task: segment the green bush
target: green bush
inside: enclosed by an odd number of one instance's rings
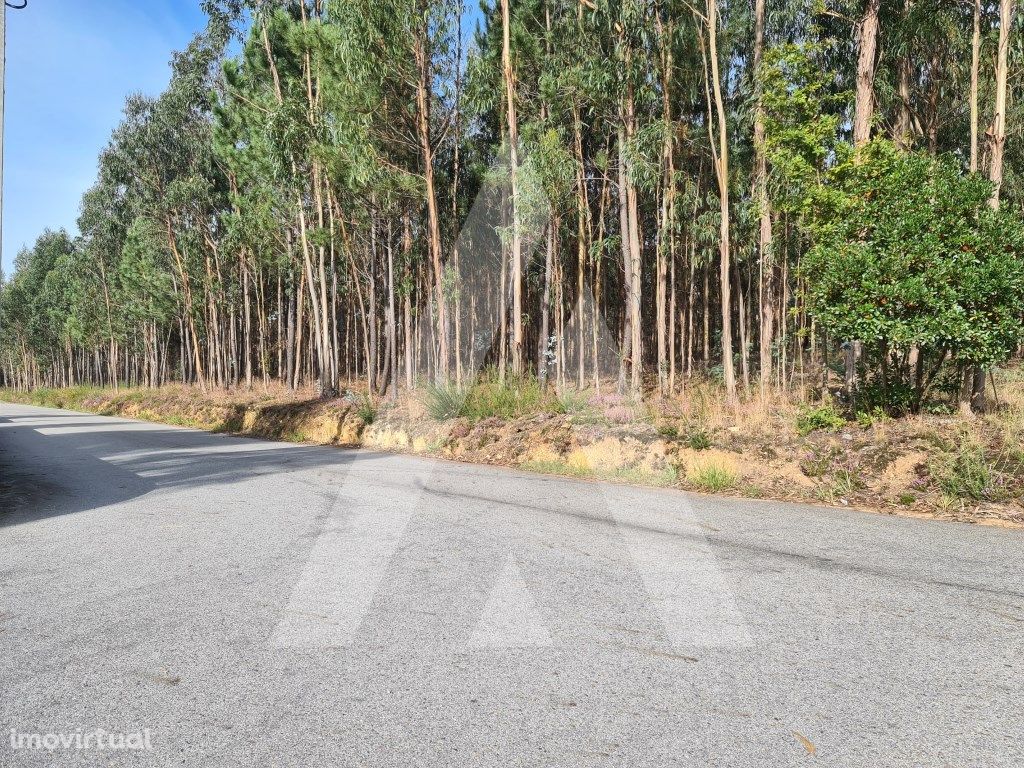
[[[802,221],[814,243],[802,260],[801,274],[808,284],[807,308],[822,329],[835,339],[860,340],[864,348],[863,362],[869,369],[866,383],[880,391],[868,399],[892,412],[905,408],[915,412],[939,389],[943,371],[959,372],[966,366],[990,366],[1004,361],[1024,339],[1024,226],[1008,205],[994,211],[987,203],[992,186],[978,175],[963,175],[958,159],[905,152],[880,139],[854,153],[846,150],[809,197]],[[921,366],[911,365],[911,348],[916,348]]]
[[[856,415],[856,420],[859,426],[864,429],[868,429],[876,423],[887,421],[888,416],[883,409],[879,407],[875,407],[870,412],[864,411],[858,411]]]
[[[372,400],[368,397],[364,396],[360,400],[356,409],[357,416],[367,425],[372,424],[376,418],[377,410]]]
[[[467,392],[461,415],[475,421],[490,417],[512,419],[538,412],[543,409],[544,395],[539,383],[535,378],[529,376],[517,377],[506,376],[504,381],[495,376],[489,376],[474,384]]]
[[[796,424],[799,435],[804,436],[818,430],[835,431],[841,428],[846,424],[846,420],[831,402],[821,406],[803,409],[798,415]]]

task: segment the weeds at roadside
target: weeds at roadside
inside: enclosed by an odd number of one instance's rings
[[[465,390],[453,384],[445,384],[437,385],[431,384],[426,387],[424,401],[425,406],[429,415],[436,420],[442,421],[458,417],[462,412],[466,399],[466,394]]]
[[[698,429],[689,430],[686,435],[685,441],[688,447],[696,451],[708,450],[712,445],[712,440],[710,435],[702,429]]]
[[[673,467],[667,467],[661,471],[653,472],[635,468],[621,468],[613,470],[600,470],[559,460],[524,461],[518,468],[528,471],[577,478],[585,478],[615,482],[624,482],[639,485],[651,485],[659,487],[671,487],[677,485],[679,480],[677,470]]]
[[[833,404],[830,402],[821,406],[805,408],[798,414],[796,422],[797,431],[801,436],[805,436],[815,431],[836,431],[845,426],[846,420]]]
[[[983,447],[969,440],[964,440],[956,451],[944,453],[933,458],[929,463],[929,473],[936,485],[946,497],[953,499],[971,499],[977,501],[997,501],[1007,498],[1005,483],[1000,473],[995,472],[987,460]]]
[[[373,423],[377,415],[377,409],[371,399],[367,396],[362,396],[357,405],[356,410],[356,414],[363,422],[367,426]]]
[[[556,395],[553,409],[555,412],[573,416],[585,416],[593,413],[585,393],[572,389],[565,389]]]
[[[738,474],[733,470],[723,465],[713,462],[706,462],[687,467],[685,475],[687,483],[698,490],[713,493],[729,490],[735,488],[738,482]]]
[[[441,421],[462,416],[473,422],[492,417],[508,420],[545,411],[555,410],[558,406],[551,407],[538,381],[531,377],[506,377],[502,379],[493,372],[487,372],[471,386],[466,388],[450,384],[428,386],[424,403],[431,417]]]

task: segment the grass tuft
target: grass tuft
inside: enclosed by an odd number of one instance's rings
[[[713,462],[706,462],[686,468],[686,479],[689,484],[698,490],[715,493],[735,488],[739,479],[737,473],[729,467]]]
[[[432,418],[441,421],[458,417],[462,412],[466,399],[466,392],[453,384],[445,384],[437,385],[428,385],[425,392],[425,404],[427,411]]]

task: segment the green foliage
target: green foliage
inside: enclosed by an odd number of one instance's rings
[[[532,377],[516,377],[508,376],[503,379],[494,370],[488,370],[469,388],[460,388],[453,384],[428,385],[425,395],[425,405],[431,417],[440,420],[462,417],[474,421],[492,417],[508,420],[544,411],[551,412],[560,412],[564,405],[557,400],[553,402],[546,397],[537,380]]]
[[[928,385],[946,364],[991,366],[1005,360],[1024,337],[1024,227],[1016,215],[987,206],[992,185],[977,176],[964,176],[951,158],[904,152],[880,139],[831,169],[827,184],[818,188],[805,220],[814,243],[804,258],[801,273],[808,282],[807,305],[811,314],[833,338],[862,340],[889,405],[901,385],[914,387],[910,409],[917,410],[928,391]],[[917,347],[924,366],[920,375],[910,370],[909,348]]]
[[[555,412],[571,415],[585,415],[590,414],[593,410],[590,405],[587,397],[584,393],[577,390],[567,388],[557,394],[553,408]]]
[[[665,423],[667,424],[661,424],[656,426],[656,431],[659,436],[671,439],[675,439],[679,437],[679,429],[673,424]]]
[[[933,480],[943,493],[952,498],[980,501],[986,500],[993,501],[1005,498],[1006,494],[997,474],[986,459],[984,448],[970,440],[963,440],[955,451],[940,454],[929,462],[929,472]]]
[[[464,402],[459,414],[475,421],[490,417],[496,417],[508,420],[539,412],[546,400],[538,382],[534,377],[519,377],[506,376],[504,380],[493,374],[488,374],[468,389]]]
[[[424,401],[428,414],[436,420],[445,420],[455,418],[461,415],[466,401],[466,391],[451,383],[438,384],[428,384],[424,394]]]
[[[800,411],[797,417],[796,425],[798,433],[802,436],[806,436],[812,432],[820,430],[827,431],[835,431],[841,428],[846,424],[846,420],[833,403],[829,402],[823,405],[814,407],[806,407]]]
[[[870,428],[876,423],[887,421],[888,416],[883,409],[879,407],[875,407],[869,411],[865,411],[859,410],[856,414],[856,421],[859,426],[865,430]]]
[[[724,214],[736,290],[751,309],[764,297],[798,323],[773,323],[771,360],[804,372],[808,347],[835,360],[834,343],[857,339],[865,346],[856,409],[897,414],[950,402],[965,367],[998,363],[1021,339],[1021,155],[1018,141],[1008,140],[1002,212],[988,210],[988,184],[960,173],[968,155],[968,91],[969,60],[970,9],[922,1],[883,14],[874,96],[876,135],[894,135],[909,114],[912,125],[900,141],[927,145],[931,156],[902,153],[882,141],[854,155],[846,139],[857,55],[847,21],[860,13],[855,3],[770,4],[758,72],[747,49],[754,22],[749,4],[720,2],[718,61],[710,61],[706,24],[687,2],[511,2],[509,72],[505,70],[501,7],[425,0],[332,0],[297,2],[203,0],[210,24],[171,60],[171,81],[159,96],[132,95],[98,162],[97,182],[83,195],[77,237],[48,231],[19,257],[14,276],[0,287],[0,383],[36,384],[75,380],[205,378],[220,386],[275,380],[287,386],[336,376],[340,360],[373,391],[396,377],[387,350],[429,366],[446,342],[474,347],[471,366],[510,358],[508,337],[479,350],[516,286],[522,286],[527,364],[557,382],[572,380],[591,343],[555,344],[549,359],[545,336],[591,327],[578,316],[588,292],[618,341],[633,299],[623,268],[623,235],[638,223],[643,348],[630,353],[649,381],[670,367],[664,350],[723,384],[720,290],[716,273]],[[525,382],[489,376],[466,391],[446,387],[428,392],[429,409],[441,417],[504,418],[540,411],[571,413],[576,421],[644,419],[642,401],[599,410],[564,392],[555,398]],[[709,129],[711,63],[724,74],[726,130]],[[509,199],[511,114],[505,85],[511,85],[518,133],[518,188]],[[762,159],[774,233],[762,250],[759,224]],[[510,275],[507,244],[516,226],[525,240],[522,273]],[[669,436],[699,450],[711,444],[708,434],[682,430]],[[1011,78],[1009,125],[1020,125],[1020,84]],[[716,171],[726,159],[729,206],[721,212]],[[674,341],[646,325],[667,316],[675,322]],[[761,312],[733,332],[759,340]],[[987,7],[982,20],[987,58],[995,19]],[[981,93],[982,115],[992,114],[988,86]]]
[[[695,428],[686,431],[685,441],[688,447],[696,451],[707,450],[712,446],[712,440],[710,434],[704,430],[699,428]]]
[[[782,44],[765,51],[758,77],[764,107],[765,149],[770,165],[770,185],[773,205],[779,210],[798,211],[803,208],[815,187],[819,184],[827,163],[839,149],[839,134],[850,95],[847,91],[836,92],[834,88],[835,74],[822,65],[827,58],[825,50],[817,44]]]
[[[711,493],[721,492],[736,487],[739,478],[735,472],[724,466],[714,463],[705,463],[687,470],[686,475],[687,482],[696,489]]]
[[[373,401],[370,397],[362,396],[359,401],[356,410],[356,414],[366,425],[370,425],[375,421],[377,414],[377,409]]]

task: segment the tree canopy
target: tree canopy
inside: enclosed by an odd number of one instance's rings
[[[326,395],[356,384],[380,395],[433,380],[462,382],[487,365],[502,374],[537,375],[553,387],[615,387],[639,397],[679,393],[694,374],[721,378],[729,398],[806,379],[845,342],[865,345],[866,385],[910,389],[914,408],[932,391],[953,391],[969,371],[1002,362],[1021,345],[1021,188],[1019,19],[1013,2],[831,0],[810,3],[716,0],[492,0],[473,10],[456,0],[207,0],[208,27],[171,60],[171,82],[161,95],[133,95],[99,160],[98,178],[82,199],[77,235],[47,232],[22,253],[0,292],[0,384],[29,387],[83,382],[155,386],[173,380],[208,386],[316,386]]]

